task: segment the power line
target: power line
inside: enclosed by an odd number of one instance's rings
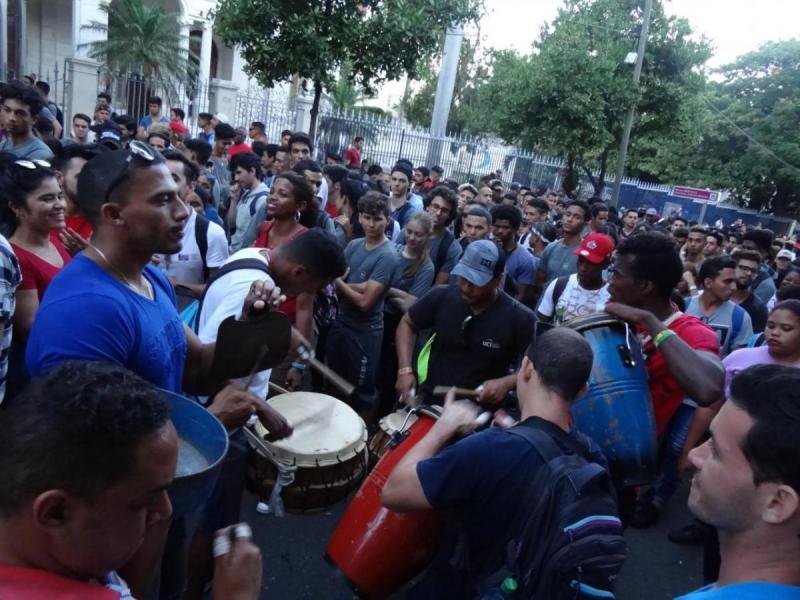
[[[778,155],[763,143],[756,139],[750,134],[731,119],[715,106],[711,102],[708,98],[703,95],[701,97],[706,104],[717,114],[752,143],[764,151],[783,165],[800,173],[800,168],[790,163]]]

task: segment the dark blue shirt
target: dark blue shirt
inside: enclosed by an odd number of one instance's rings
[[[504,556],[484,557],[484,548],[495,546],[499,535],[510,537],[509,529],[519,512],[525,508],[520,503],[528,485],[545,463],[527,440],[498,428],[492,428],[471,435],[444,449],[435,456],[417,464],[417,472],[426,498],[435,509],[451,511],[435,558],[424,579],[409,595],[413,598],[465,598],[475,594],[469,576],[485,558],[493,570],[500,567]],[[525,419],[524,425],[544,430],[565,450],[571,446],[564,439],[572,436],[556,425],[537,417]],[[450,566],[461,534],[465,536],[471,568],[464,572]],[[592,446],[592,457],[599,462],[606,464],[598,448]]]
[[[187,347],[184,331],[176,310],[174,289],[164,275],[150,264],[145,268],[144,275],[153,287],[154,297],[152,301],[136,293],[83,255],[78,255],[52,281],[38,310],[27,345],[26,363],[30,373],[34,376],[63,361],[70,359],[103,360],[129,369],[155,385],[176,392],[180,392]]]

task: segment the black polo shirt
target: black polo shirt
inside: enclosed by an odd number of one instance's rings
[[[418,330],[432,329],[436,336],[432,345],[428,369],[428,376],[420,391],[430,400],[434,386],[441,385],[475,388],[487,380],[506,376],[514,368],[532,340],[535,324],[535,317],[532,311],[503,292],[499,292],[495,302],[478,315],[474,315],[463,300],[458,285],[453,284],[446,286],[438,286],[432,289],[413,305],[408,314]]]

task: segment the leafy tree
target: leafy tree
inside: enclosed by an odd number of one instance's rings
[[[187,40],[183,37],[177,24],[177,15],[165,12],[164,8],[158,5],[150,6],[144,4],[142,0],[111,0],[100,5],[99,9],[107,15],[107,25],[94,20],[85,28],[106,33],[107,39],[90,42],[80,46],[86,48],[89,57],[105,64],[111,70],[135,73],[171,88],[176,84],[191,84],[197,76],[197,64],[190,57]]]
[[[724,80],[714,85],[703,99],[703,116],[698,138],[694,144],[665,149],[664,163],[674,165],[681,175],[681,180],[697,186],[731,190],[733,199],[744,206],[758,210],[770,210],[778,215],[797,216],[800,212],[800,132],[797,127],[800,112],[800,39],[771,42],[719,69]]]
[[[314,93],[309,134],[314,135],[321,94],[324,89],[331,89],[344,62],[352,65],[351,79],[369,93],[382,81],[398,79],[404,72],[416,77],[418,66],[435,52],[440,33],[452,24],[462,24],[477,18],[479,13],[479,0],[322,0],[220,0],[215,11],[215,31],[227,44],[238,45],[246,64],[245,69],[263,85],[272,86],[275,82],[288,80],[295,74],[312,82]]]
[[[478,55],[478,46],[466,38],[462,42],[453,95],[448,120],[448,131],[458,134],[483,135],[489,130],[484,118],[492,112],[484,111],[481,102],[480,88],[488,81],[490,76],[488,67]],[[428,65],[421,78],[423,83],[417,92],[404,97],[401,104],[405,117],[412,123],[418,126],[427,128],[431,122],[438,80],[438,61]]]
[[[493,111],[486,119],[504,139],[521,146],[564,157],[566,167],[564,177],[565,187],[569,192],[577,185],[581,173],[589,178],[597,194],[602,191],[608,170],[614,162],[622,133],[624,118],[630,106],[635,104],[638,116],[632,133],[631,162],[641,175],[650,175],[647,169],[659,146],[651,141],[676,135],[691,117],[691,102],[704,88],[704,78],[700,69],[711,54],[706,41],[693,41],[687,20],[665,16],[660,0],[654,2],[640,88],[635,90],[632,83],[632,67],[624,62],[625,56],[634,49],[642,10],[639,0],[565,0],[565,4],[552,24],[545,26],[532,54],[523,57],[509,51],[496,53],[492,57],[492,80],[482,89],[484,110]]]
[[[374,98],[374,94],[365,92],[365,90],[353,82],[352,77],[352,66],[348,63],[344,63],[341,68],[339,75],[334,84],[328,91],[328,97],[334,107],[342,111],[366,113],[373,115],[386,116],[387,112],[379,107],[366,105],[363,101]]]

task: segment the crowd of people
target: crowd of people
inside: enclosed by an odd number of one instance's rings
[[[648,528],[658,521],[682,480],[691,480],[689,506],[697,521],[669,534],[674,543],[704,544],[706,586],[683,599],[800,597],[800,280],[799,242],[739,222],[713,228],[650,208],[610,206],[597,196],[582,200],[556,190],[504,182],[500,171],[466,182],[401,157],[389,168],[363,159],[370,147],[359,135],[342,155],[320,153],[307,133],[287,131],[270,143],[263,122],[235,128],[224,114],[200,113],[190,129],[184,111],[151,97],[140,121],[115,112],[109,94],[99,94],[93,116],[77,114],[66,125],[44,82],[13,82],[0,86],[0,235],[2,348],[0,355],[0,466],[0,597],[31,598],[69,592],[84,598],[202,598],[212,579],[214,598],[257,599],[261,574],[260,556],[239,516],[249,449],[242,429],[255,414],[276,439],[291,435],[291,424],[267,402],[271,382],[291,391],[337,392],[308,368],[313,356],[355,386],[347,401],[371,429],[398,405],[443,404],[440,419],[390,475],[382,494],[384,505],[398,511],[437,509],[450,514],[435,558],[408,594],[416,598],[526,597],[489,578],[501,567],[522,519],[536,519],[538,507],[519,501],[556,485],[553,463],[541,450],[571,457],[607,476],[608,484],[591,492],[609,507],[608,537],[623,527]],[[594,441],[573,430],[570,414],[591,379],[594,349],[570,324],[601,311],[628,324],[645,357],[650,401],[658,440],[658,476],[646,486],[624,486]],[[156,388],[193,396],[228,429],[231,444],[214,492],[197,514],[174,514],[165,493],[176,472],[177,438]],[[280,365],[249,374],[255,358],[220,375],[217,342],[219,325],[230,316],[247,321],[272,307],[286,315],[293,328],[291,349]],[[593,567],[582,569],[570,597],[610,597],[616,572],[592,580]],[[459,400],[436,390],[455,387],[473,391],[474,400]],[[479,412],[493,410],[492,426],[475,434]],[[517,581],[523,591],[539,585],[536,575]],[[607,546],[590,546],[601,560]],[[564,504],[578,501],[552,491]]]

